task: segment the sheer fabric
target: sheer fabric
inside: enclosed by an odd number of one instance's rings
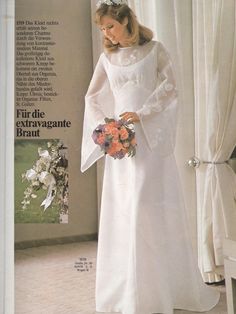
[[[193,9],[194,59],[196,114],[196,155],[200,160],[208,162],[197,169],[198,217],[199,252],[199,266],[206,281],[219,281],[223,272],[224,259],[223,248],[223,242],[226,236],[236,240],[236,204],[235,200],[236,190],[236,175],[226,161],[230,158],[236,144],[236,125],[235,121],[236,113],[236,36],[235,28],[236,22],[236,4],[234,0],[224,1],[211,1],[194,1]]]
[[[118,118],[125,111],[136,111],[140,118],[140,123],[135,124],[136,137],[138,145],[135,157],[115,160],[106,155],[102,196],[97,258],[96,295],[96,312],[119,312],[123,314],[149,314],[156,313],[173,314],[173,308],[201,311],[209,310],[218,302],[219,294],[204,285],[193,256],[188,234],[181,189],[173,151],[174,151],[177,110],[177,94],[172,64],[168,53],[161,43],[153,41],[145,45],[120,49],[113,54],[102,53],[97,64],[86,98],[81,170],[84,171],[102,155],[91,139],[92,130],[106,117]]]

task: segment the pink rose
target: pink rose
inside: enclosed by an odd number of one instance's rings
[[[120,138],[123,140],[127,139],[129,137],[129,133],[128,132],[125,128],[121,128],[120,133],[119,131],[120,135]]]

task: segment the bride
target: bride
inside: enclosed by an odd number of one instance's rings
[[[134,123],[137,144],[136,155],[118,160],[106,155],[99,230],[96,277],[96,312],[116,312],[124,314],[151,314],[155,313],[172,314],[175,308],[193,311],[206,311],[215,306],[219,299],[219,293],[204,284],[193,256],[188,233],[183,198],[174,155],[175,135],[177,120],[177,93],[173,68],[168,52],[160,42],[152,40],[152,31],[139,24],[134,13],[124,0],[100,0],[96,13],[96,22],[104,35],[104,51],[101,55],[97,64],[85,99],[86,103],[84,119],[81,172],[85,171],[104,155],[94,143],[91,136],[96,126],[104,122],[104,118],[122,119]]]

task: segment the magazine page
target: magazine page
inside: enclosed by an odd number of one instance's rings
[[[15,13],[15,77],[14,136],[15,265],[15,314],[63,313],[80,314],[111,313],[136,314],[208,312],[227,314],[225,280],[234,284],[224,267],[223,242],[229,225],[234,234],[235,208],[235,174],[229,166],[231,162],[226,155],[233,150],[233,119],[229,112],[235,113],[234,91],[231,87],[235,85],[235,66],[225,62],[234,55],[235,49],[233,33],[235,5],[234,0],[201,2],[195,1],[137,0],[16,0]],[[224,51],[219,47],[220,38],[224,44]],[[233,188],[226,189],[227,184]]]
[[[15,138],[15,292],[15,313],[76,313],[84,313],[80,308],[82,285],[93,285],[90,276],[95,270],[94,256],[90,252],[91,248],[86,246],[86,240],[95,248],[97,236],[97,213],[96,168],[92,167],[85,175],[80,172],[81,143],[84,108],[84,97],[90,81],[93,69],[91,29],[91,13],[90,2],[86,0],[41,0],[16,0],[15,7],[15,120],[14,124]],[[63,282],[71,280],[72,295],[64,295]],[[51,298],[49,309],[45,306],[47,298]],[[85,271],[88,279],[84,282]],[[56,255],[65,256],[57,259]]]
[[[0,273],[0,313],[5,314],[10,314],[14,313],[14,196],[13,191],[14,181],[14,129],[13,125],[14,109],[14,0],[4,0],[0,2],[0,67],[1,71],[0,88],[0,188]]]

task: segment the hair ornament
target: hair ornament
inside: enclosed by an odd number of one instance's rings
[[[114,6],[126,4],[127,6],[128,4],[127,0],[99,0],[96,6],[99,7],[103,4],[110,5],[114,5]]]

